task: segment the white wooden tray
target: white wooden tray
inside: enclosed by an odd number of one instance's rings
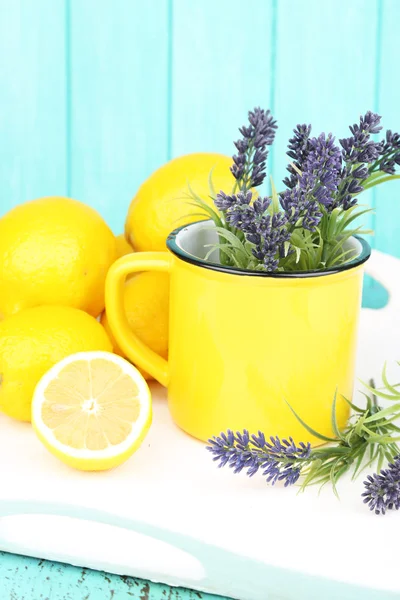
[[[234,476],[230,470],[218,470],[202,444],[186,435],[173,425],[168,412],[164,389],[153,384],[154,423],[142,446],[132,459],[116,470],[102,473],[81,473],[70,469],[48,453],[36,438],[30,426],[0,416],[0,549],[197,589],[245,600],[309,600],[314,598],[371,599],[397,598],[400,593],[397,551],[400,545],[400,513],[376,517],[361,502],[362,478],[355,483],[345,480],[339,485],[340,501],[327,488],[320,496],[313,490],[297,495],[297,489],[267,486],[261,476],[250,479],[243,474]],[[390,302],[384,310],[362,310],[358,366],[358,375],[365,379],[373,376],[378,380],[384,361],[400,359],[400,261],[375,251],[366,270],[390,290]]]

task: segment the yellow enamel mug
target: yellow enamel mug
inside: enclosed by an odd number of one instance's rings
[[[271,273],[244,271],[204,261],[210,243],[218,241],[209,221],[203,221],[175,230],[167,240],[168,252],[147,252],[128,255],[121,258],[110,268],[106,283],[106,306],[109,323],[116,341],[127,357],[168,388],[168,399],[170,411],[176,424],[188,433],[204,441],[226,429],[262,431],[267,435],[291,436],[297,441],[319,442],[308,433],[291,412],[288,403],[306,423],[324,435],[332,436],[331,418],[333,398],[337,389],[337,422],[343,428],[349,415],[349,407],[340,394],[352,399],[358,320],[361,303],[363,264],[370,256],[370,247],[362,238],[352,238],[353,257],[344,265],[322,271],[302,273]],[[130,330],[123,308],[123,285],[128,274],[150,270],[170,273],[170,333],[168,362],[145,346]]]

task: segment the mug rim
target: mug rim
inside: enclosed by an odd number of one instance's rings
[[[211,219],[203,219],[198,221],[187,224],[173,230],[169,235],[166,241],[167,248],[176,256],[185,262],[203,268],[227,274],[243,276],[289,279],[297,279],[324,276],[324,275],[335,274],[360,266],[368,260],[371,254],[371,247],[365,239],[357,235],[351,236],[361,244],[361,252],[354,258],[340,265],[317,270],[282,272],[276,272],[256,271],[223,265],[198,258],[182,249],[176,242],[176,238],[181,231],[203,222],[212,222]]]

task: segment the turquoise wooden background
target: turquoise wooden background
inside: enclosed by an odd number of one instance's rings
[[[0,158],[1,212],[22,201],[36,197],[57,194],[73,196],[98,208],[117,234],[122,231],[127,206],[139,185],[153,170],[172,157],[192,151],[217,151],[231,154],[238,127],[245,120],[247,110],[257,105],[271,108],[281,126],[269,162],[276,182],[283,178],[286,163],[285,148],[291,129],[299,122],[312,122],[316,134],[325,129],[342,137],[361,112],[371,109],[383,114],[385,127],[400,130],[400,92],[398,39],[400,28],[400,0],[207,0],[0,0]],[[400,255],[398,224],[400,217],[400,182],[392,182],[363,197],[377,209],[369,221],[377,233],[371,243],[383,250]]]

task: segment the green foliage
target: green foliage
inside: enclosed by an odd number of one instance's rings
[[[356,223],[358,219],[373,210],[362,205],[355,205],[348,209],[337,208],[329,213],[322,206],[323,216],[320,225],[315,232],[311,232],[303,228],[300,222],[292,231],[290,241],[285,244],[284,254],[280,257],[278,271],[287,272],[297,272],[312,271],[339,266],[351,258],[353,249],[345,249],[346,243],[354,235],[369,235],[373,232]],[[187,204],[199,209],[198,216],[204,218],[208,217],[214,224],[219,237],[219,243],[213,246],[207,254],[206,259],[219,262],[224,265],[249,270],[263,271],[263,267],[253,254],[254,244],[245,241],[243,233],[227,223],[223,212],[205,202],[192,188],[188,182]],[[271,175],[271,203],[267,211],[271,215],[280,211],[279,195]],[[209,196],[213,201],[216,196],[212,181],[212,170],[209,176]],[[253,198],[257,199],[257,194],[253,194]],[[215,252],[219,250],[219,257]]]
[[[301,466],[302,481],[301,491],[310,485],[324,485],[329,482],[337,495],[336,486],[339,479],[346,473],[351,473],[353,481],[362,471],[376,463],[378,474],[384,463],[392,460],[399,454],[400,428],[396,423],[400,416],[400,384],[393,385],[388,382],[385,365],[382,375],[384,387],[380,389],[375,388],[373,382],[363,384],[369,392],[364,394],[366,401],[365,407],[358,406],[344,398],[354,412],[343,432],[339,428],[336,417],[336,411],[337,393],[335,393],[332,406],[332,430],[335,436],[329,437],[321,434],[306,424],[296,412],[291,408],[292,412],[309,433],[319,439],[326,445],[312,449],[310,456]],[[387,408],[379,407],[378,398],[392,401],[392,405]]]

